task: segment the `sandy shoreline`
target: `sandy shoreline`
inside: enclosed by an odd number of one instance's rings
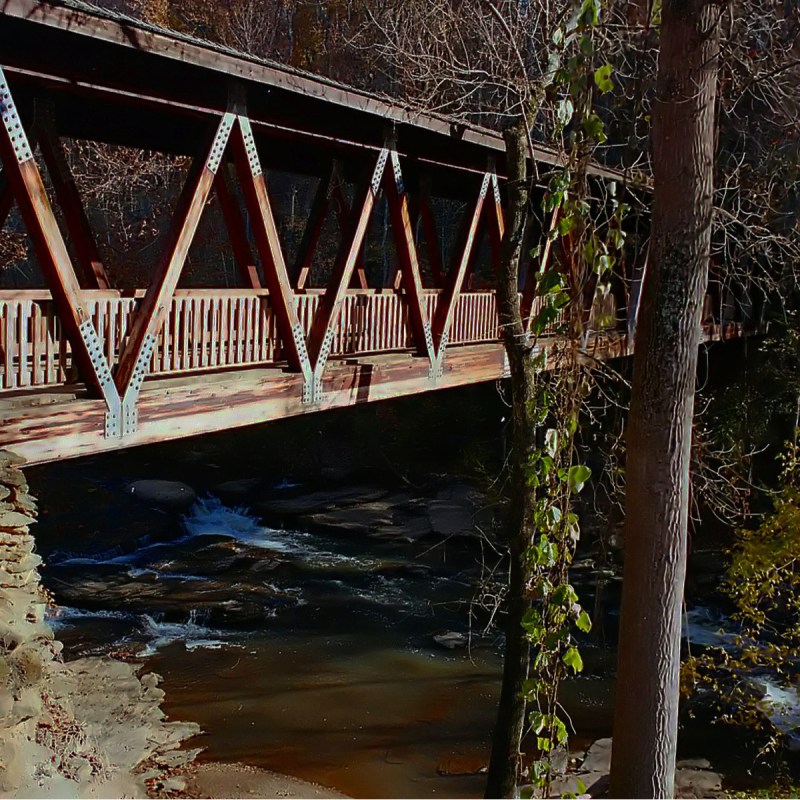
[[[237,763],[206,762],[193,764],[185,770],[186,788],[179,796],[189,798],[345,798],[349,796],[314,783],[289,776]]]

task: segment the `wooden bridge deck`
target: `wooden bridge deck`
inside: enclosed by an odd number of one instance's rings
[[[17,205],[45,285],[16,287],[0,284],[0,442],[35,463],[214,431],[343,406],[501,378],[505,370],[494,297],[475,277],[481,251],[496,265],[503,234],[504,141],[493,132],[418,113],[315,77],[160,30],[111,13],[93,12],[76,0],[53,5],[35,0],[6,0],[0,10],[0,225]],[[101,248],[73,174],[67,140],[186,156],[190,165],[158,254],[149,266],[149,284],[137,290],[113,287],[114,251]],[[647,253],[647,221],[639,214],[628,231],[631,244],[606,292],[587,297],[588,355],[603,358],[628,354]],[[180,286],[203,213],[213,200],[221,211],[238,282],[237,288]],[[291,260],[270,184],[271,170],[316,184],[302,238]],[[739,335],[757,316],[746,292],[712,282],[705,315],[707,337]],[[519,293],[528,326],[537,312],[536,275],[549,259],[568,255],[551,243],[555,217],[531,235],[542,243],[541,256],[530,257]],[[379,287],[365,264],[367,231],[379,207],[391,225],[393,264],[383,266]],[[311,285],[322,241],[337,253],[322,271],[324,285]],[[543,176],[560,160],[557,152],[538,146],[533,154]],[[623,174],[592,164],[591,185],[626,180]],[[435,218],[445,200],[463,208],[456,222]],[[326,242],[328,217],[336,220],[338,240]],[[551,347],[558,328],[557,320],[539,343]],[[450,248],[439,238],[457,229]]]

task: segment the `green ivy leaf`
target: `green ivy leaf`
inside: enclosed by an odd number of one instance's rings
[[[594,76],[594,82],[602,94],[612,91],[614,88],[614,84],[610,77],[612,73],[613,69],[611,64],[606,63],[595,71]]]
[[[568,733],[565,723],[559,717],[553,716],[553,729],[556,739],[559,744],[563,744],[567,741]]]
[[[587,136],[593,139],[600,144],[608,140],[604,130],[604,125],[599,116],[595,113],[591,113],[584,118],[583,123],[583,129]]]
[[[562,657],[562,661],[567,667],[572,669],[576,674],[583,670],[584,666],[582,658],[577,648],[573,646],[568,648]]]
[[[537,295],[542,296],[560,290],[563,283],[563,277],[561,273],[556,270],[548,270],[539,277],[537,288]]]
[[[599,23],[600,9],[600,0],[584,0],[581,9],[580,24],[587,26],[595,26]]]
[[[589,633],[591,629],[592,625],[591,620],[588,613],[584,610],[585,611],[581,611],[575,623],[576,627],[581,631],[585,633]]]
[[[591,469],[584,465],[572,465],[568,471],[568,482],[570,490],[575,493],[579,493],[582,489],[587,480],[591,477]]]
[[[553,748],[554,745],[551,739],[547,737],[537,737],[537,747],[540,751],[545,752],[550,752]]]
[[[541,733],[545,726],[546,722],[546,715],[540,711],[535,710],[530,713],[529,717],[530,727],[534,734],[538,734]]]

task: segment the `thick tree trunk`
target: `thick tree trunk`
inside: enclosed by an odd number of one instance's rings
[[[625,558],[611,780],[612,797],[673,797],[678,714],[681,615],[686,559],[691,429],[702,301],[706,290],[711,236],[716,87],[719,40],[719,7],[700,0],[664,0],[653,138],[655,183],[650,259],[637,326],[633,384],[627,436]]]
[[[520,747],[525,725],[525,703],[522,692],[528,674],[529,648],[522,626],[522,619],[530,604],[525,590],[530,574],[524,557],[532,536],[534,491],[528,484],[525,469],[535,445],[535,426],[530,410],[534,394],[534,372],[522,320],[518,291],[518,278],[528,206],[527,153],[524,128],[520,125],[508,129],[505,134],[508,177],[508,210],[500,263],[496,280],[498,309],[511,375],[513,439],[511,462],[511,508],[508,523],[510,562],[503,676],[485,796],[489,798],[516,798],[520,771]]]

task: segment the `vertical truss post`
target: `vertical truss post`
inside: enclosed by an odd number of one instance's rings
[[[393,148],[390,152],[391,173],[388,169],[384,176],[397,253],[400,263],[400,278],[407,302],[410,325],[418,353],[428,358],[432,368],[435,362],[435,352],[432,331],[424,301],[422,282],[410,215],[408,196],[406,192],[398,154]]]
[[[476,234],[493,174],[487,171],[483,177],[479,194],[465,230],[464,241],[457,262],[447,273],[444,287],[438,301],[433,323],[432,334],[435,351],[435,359],[430,376],[434,382],[443,375],[443,363],[449,338],[449,334],[456,308],[475,243]]]
[[[237,204],[228,172],[227,165],[222,163],[215,177],[214,185],[229,235],[238,271],[245,287],[253,289],[262,289],[261,283],[247,236],[245,221]]]
[[[80,286],[65,243],[46,193],[28,138],[23,127],[2,68],[0,69],[0,153],[9,185],[17,201],[43,272],[50,287],[61,321],[71,344],[73,355],[80,375],[90,388],[98,392],[106,404],[106,433],[114,432],[119,424],[120,402],[109,367],[92,320],[82,301]]]
[[[137,404],[142,384],[150,368],[150,362],[159,332],[166,317],[202,213],[207,201],[235,120],[235,114],[228,112],[220,119],[205,161],[194,160],[180,198],[164,252],[158,264],[150,285],[134,317],[132,326],[115,374],[115,379],[122,402],[121,436],[131,433],[137,429]]]
[[[111,285],[94,238],[76,183],[57,132],[54,110],[51,103],[37,104],[34,125],[41,154],[48,169],[58,203],[63,213],[67,229],[88,286],[95,289],[110,289]]]
[[[308,348],[313,365],[313,373],[310,381],[306,381],[303,392],[303,402],[313,403],[321,399],[322,387],[322,378],[330,353],[346,294],[364,239],[371,212],[378,196],[389,153],[388,148],[383,148],[380,152],[370,181],[353,209],[359,215],[353,219],[349,232],[344,238],[335,263],[331,279],[321,300],[312,326]]]
[[[256,245],[264,271],[264,276],[270,297],[270,302],[290,369],[301,372],[307,384],[311,379],[312,370],[303,328],[298,316],[296,300],[289,277],[267,188],[250,121],[246,115],[243,100],[237,100],[237,135],[233,137],[234,157],[245,201],[249,212]]]

